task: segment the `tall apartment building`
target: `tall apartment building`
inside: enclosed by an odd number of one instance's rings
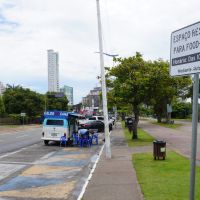
[[[60,90],[60,92],[62,92],[66,95],[69,102],[69,106],[70,104],[72,107],[73,103],[73,87],[68,86],[64,85]]]
[[[59,92],[59,61],[58,63],[59,59],[59,56],[57,52],[53,52],[55,51],[51,49],[49,50],[47,50],[48,56],[48,91],[51,92]]]
[[[6,88],[2,82],[0,82],[0,95],[4,94],[3,93],[6,89]]]

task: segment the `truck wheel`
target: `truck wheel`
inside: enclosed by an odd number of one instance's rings
[[[44,140],[44,144],[47,145],[48,145],[49,141],[48,140]]]

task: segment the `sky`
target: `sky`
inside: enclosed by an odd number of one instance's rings
[[[47,50],[52,49],[59,53],[59,69],[60,87],[67,85],[74,88],[74,104],[81,102],[82,98],[88,94],[90,90],[99,85],[99,82],[97,78],[100,74],[100,66],[98,50],[98,36],[96,6],[96,0],[0,0],[0,81],[5,84],[20,85],[40,93],[44,93],[48,90],[47,73]],[[102,27],[103,31],[103,51],[110,54],[119,54],[120,57],[125,57],[134,56],[136,52],[141,52],[145,60],[155,60],[161,58],[165,60],[169,60],[170,54],[170,36],[173,31],[194,23],[200,21],[200,1],[196,0],[169,0],[165,1],[157,0],[100,0]],[[112,58],[104,55],[104,62],[106,66],[113,66]]]

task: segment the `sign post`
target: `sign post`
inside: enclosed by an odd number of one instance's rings
[[[192,126],[192,140],[191,157],[191,161],[190,182],[190,200],[194,200],[195,198],[195,180],[196,162],[196,155],[197,137],[197,133],[198,115],[198,102],[199,84],[199,74],[195,74],[194,76],[193,85],[193,101]]]
[[[24,118],[26,115],[26,113],[21,113],[20,116],[23,117],[23,127],[24,125]]]
[[[171,40],[170,63],[170,72],[171,76],[180,76],[194,74],[193,85],[193,97],[192,130],[192,141],[191,148],[190,181],[190,200],[194,200],[195,194],[195,182],[196,160],[196,156],[197,136],[198,114],[199,79],[200,67],[200,22],[196,23],[188,26],[173,32],[172,32],[171,36]]]

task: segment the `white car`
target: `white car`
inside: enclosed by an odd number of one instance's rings
[[[85,125],[84,124],[89,120],[85,118],[87,117],[82,116],[80,117],[79,117],[77,121],[78,121],[78,127],[81,128]]]

